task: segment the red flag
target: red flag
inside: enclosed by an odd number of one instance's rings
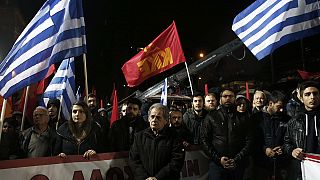
[[[117,91],[114,87],[113,92],[113,100],[112,111],[110,121],[110,127],[112,126],[113,122],[114,122],[119,119],[118,103],[117,96]]]
[[[209,94],[208,93],[208,84],[205,84],[205,95]]]
[[[12,117],[13,110],[12,106],[13,108],[12,103],[12,97],[8,97],[7,100],[6,108],[4,118]],[[1,95],[0,97],[0,111],[1,113],[4,99]]]
[[[250,102],[251,100],[250,99],[249,86],[248,82],[246,82],[246,97]]]
[[[319,79],[320,75],[320,73],[318,72],[314,73],[300,70],[298,70],[298,72],[303,80],[315,79]]]
[[[44,79],[39,82],[37,87],[36,94],[41,95],[44,93],[45,89],[48,85],[49,84],[49,80],[48,78],[51,74],[55,72],[55,67],[53,63],[49,68],[49,69]]]
[[[182,62],[185,62],[185,57],[181,45],[177,30],[174,21],[171,25],[146,47],[137,54],[123,65],[122,70],[123,72],[129,87],[133,87],[139,85],[145,80],[170,68]]]

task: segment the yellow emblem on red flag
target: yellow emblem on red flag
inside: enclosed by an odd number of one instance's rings
[[[129,87],[133,87],[139,85],[145,80],[170,68],[182,62],[185,62],[185,57],[181,45],[177,30],[174,21],[171,25],[146,47],[137,54],[123,65],[122,70],[126,79],[127,83]]]

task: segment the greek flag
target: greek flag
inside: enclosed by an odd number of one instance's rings
[[[242,12],[236,16],[233,22],[232,29],[256,57],[259,60],[272,53],[277,48],[287,43],[310,36],[314,35],[320,32],[320,0],[257,0]]]
[[[70,59],[63,60],[58,69],[55,75],[48,86],[43,95],[43,103],[46,107],[48,102],[51,99],[59,99],[61,103],[61,112],[66,120],[70,120],[71,105],[76,101],[75,92],[76,94],[75,85],[75,65],[74,58],[70,58]]]
[[[47,0],[19,37],[6,57],[0,64],[0,95],[6,98],[22,88],[39,81],[43,79],[47,73],[49,67],[53,64],[61,61],[67,58],[78,56],[86,52],[85,27],[81,0]]]
[[[168,95],[167,90],[167,78],[165,78],[164,83],[164,87],[163,85],[162,92],[160,102],[162,105],[167,106],[167,93]]]

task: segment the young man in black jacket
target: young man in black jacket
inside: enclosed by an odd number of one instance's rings
[[[293,162],[293,167],[294,179],[302,179],[301,173],[300,162],[303,158],[303,153],[311,153],[320,154],[320,139],[318,133],[320,130],[320,107],[319,109],[320,101],[320,95],[319,93],[320,87],[318,83],[313,81],[307,81],[299,84],[300,94],[300,99],[302,103],[300,111],[298,111],[297,115],[292,118],[288,123],[287,131],[284,140],[284,149],[286,153],[290,155],[295,159]]]
[[[136,134],[135,135],[134,142],[130,150],[129,157],[129,164],[134,174],[134,179],[139,180],[176,180],[180,179],[180,172],[183,166],[185,156],[185,152],[181,141],[174,129],[168,127],[168,117],[169,115],[168,108],[159,103],[156,103],[151,106],[148,112],[148,119],[150,127]]]

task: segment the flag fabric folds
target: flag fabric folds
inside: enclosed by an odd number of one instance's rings
[[[122,68],[125,78],[129,87],[133,87],[139,85],[145,80],[168,69],[169,69],[178,64],[185,61],[185,57],[182,48],[175,23],[174,21],[171,25],[146,47],[124,64]]]
[[[233,22],[232,29],[256,57],[259,60],[272,53],[276,49],[284,44],[316,34],[320,32],[320,2],[317,0],[257,0],[242,12],[236,16]]]
[[[6,57],[0,65],[0,95],[6,98],[22,88],[39,81],[45,77],[50,66],[67,58],[78,56],[86,52],[85,27],[81,0],[47,0],[35,16],[20,35]]]
[[[163,85],[162,92],[160,102],[162,105],[167,106],[167,97],[168,93],[167,90],[168,92],[167,78],[165,78],[164,83],[164,87]]]
[[[118,101],[117,96],[117,91],[115,87],[115,84],[114,86],[114,90],[113,88],[112,96],[111,98],[113,102],[112,105],[112,110],[110,120],[110,127],[112,127],[112,124],[119,119]]]
[[[59,68],[50,83],[43,95],[43,104],[46,106],[49,100],[52,99],[59,99],[61,103],[61,114],[62,112],[64,118],[68,120],[69,119],[70,119],[71,108],[72,104],[76,101],[75,90],[75,65],[74,58],[70,58],[70,59],[63,60],[59,67]],[[61,97],[63,98],[61,101]]]

